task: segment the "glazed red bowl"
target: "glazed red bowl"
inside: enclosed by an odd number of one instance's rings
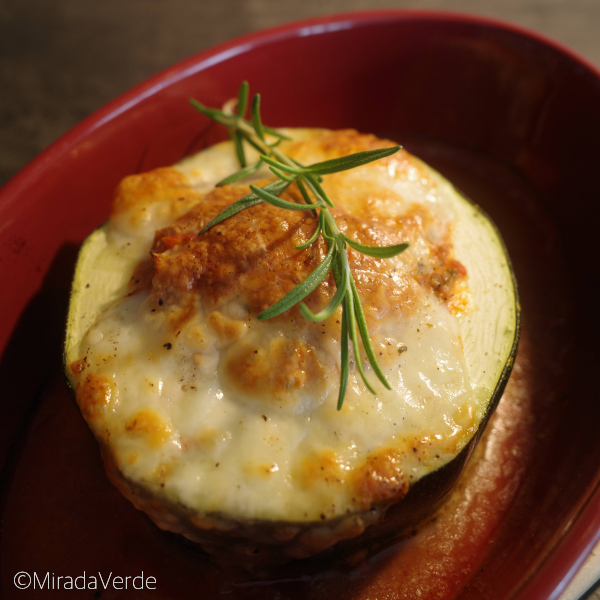
[[[121,96],[65,135],[0,190],[0,335],[2,395],[0,458],[4,467],[2,485],[2,585],[7,597],[20,593],[11,580],[24,567],[14,557],[29,556],[29,568],[42,571],[59,569],[48,557],[71,551],[66,563],[86,553],[85,535],[72,510],[64,510],[63,496],[85,505],[85,487],[67,483],[73,449],[56,451],[55,460],[32,460],[32,446],[65,410],[78,432],[68,436],[86,447],[75,454],[83,456],[93,444],[73,406],[54,409],[48,398],[65,395],[60,379],[60,347],[69,286],[77,248],[86,235],[106,219],[114,187],[125,175],[173,163],[224,135],[188,106],[190,96],[215,107],[234,96],[243,78],[263,95],[263,118],[269,125],[351,127],[395,138],[440,170],[492,215],[506,241],[520,287],[523,316],[523,338],[509,399],[500,403],[499,416],[491,423],[478,477],[485,479],[486,459],[503,472],[489,477],[496,490],[486,492],[487,503],[497,503],[501,519],[490,523],[474,564],[454,579],[447,572],[445,597],[555,599],[600,536],[600,394],[595,379],[600,359],[600,323],[597,292],[600,273],[597,247],[600,188],[600,75],[592,66],[550,41],[508,25],[452,14],[385,11],[332,16],[298,23],[243,37],[188,59]],[[129,529],[97,545],[134,565],[149,568],[138,553],[143,534]],[[164,570],[162,597],[186,597],[191,588],[168,587]],[[196,573],[195,559],[186,555],[184,565],[162,558],[167,567]],[[40,540],[59,513],[62,520],[53,542]],[[202,584],[219,593],[218,581],[204,567]],[[319,598],[318,588],[304,580],[301,596]],[[127,525],[141,517],[127,506],[120,517]],[[254,597],[241,585],[235,597]],[[376,582],[378,565],[372,564],[368,575]],[[58,539],[64,530],[71,530],[69,541]],[[42,508],[23,513],[29,502]],[[66,481],[56,485],[55,468]],[[104,490],[109,502],[121,502]],[[96,521],[93,510],[85,518]]]

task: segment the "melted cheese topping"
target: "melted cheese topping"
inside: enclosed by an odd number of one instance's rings
[[[71,365],[78,401],[84,416],[122,475],[165,501],[200,515],[226,515],[234,519],[308,522],[341,516],[399,500],[418,479],[452,459],[472,436],[486,406],[474,391],[460,338],[457,317],[472,310],[466,270],[453,255],[454,209],[447,191],[427,167],[404,151],[354,170],[326,177],[323,185],[335,204],[334,214],[340,230],[363,244],[382,245],[410,242],[408,250],[392,259],[377,259],[347,250],[376,354],[392,389],[388,391],[377,381],[363,354],[351,357],[350,381],[342,411],[336,410],[340,371],[340,309],[323,324],[305,321],[296,307],[274,319],[259,322],[255,316],[283,296],[314,269],[327,252],[322,240],[301,251],[295,248],[311,236],[317,221],[310,212],[282,210],[265,203],[249,208],[198,237],[198,230],[225,207],[250,192],[245,184],[213,189],[214,183],[237,169],[231,144],[224,142],[174,167],[128,178],[119,186],[107,231],[107,252],[130,266],[131,279],[115,303],[107,308],[81,341],[80,359]],[[390,143],[351,131],[296,130],[281,149],[305,165]],[[307,299],[313,311],[323,308],[336,290],[330,276]],[[365,387],[354,365],[360,359],[378,394],[373,396]],[[299,191],[292,186],[282,197],[301,203]]]

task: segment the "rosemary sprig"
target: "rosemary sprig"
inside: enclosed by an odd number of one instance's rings
[[[281,133],[264,125],[260,113],[260,94],[255,95],[250,106],[250,121],[245,118],[249,102],[249,85],[244,81],[239,91],[235,111],[231,102],[221,110],[206,107],[194,99],[191,104],[206,117],[227,126],[241,169],[221,181],[216,186],[228,185],[246,179],[266,164],[275,176],[275,180],[262,187],[250,185],[251,193],[229,206],[206,225],[198,234],[201,235],[222,221],[247,208],[264,201],[286,210],[311,210],[317,217],[317,227],[310,239],[295,248],[300,249],[310,246],[322,235],[327,243],[328,251],[324,259],[311,274],[273,305],[258,315],[261,320],[277,316],[299,303],[300,313],[308,319],[317,323],[328,318],[342,305],[341,342],[341,371],[337,409],[341,410],[347,388],[350,368],[349,346],[351,341],[358,370],[367,388],[375,394],[375,390],[367,379],[360,357],[359,334],[368,361],[379,380],[387,389],[391,388],[377,361],[371,342],[364,313],[348,260],[347,245],[359,252],[378,258],[388,258],[401,253],[408,247],[406,243],[382,247],[365,245],[351,239],[340,231],[330,210],[334,205],[321,185],[323,176],[351,169],[394,154],[401,146],[365,151],[305,166],[280,151],[278,146],[283,139],[290,139]],[[331,270],[337,287],[336,292],[326,307],[314,314],[302,300],[322,282]],[[306,204],[287,201],[279,197],[295,181]],[[258,151],[260,159],[248,165],[244,142]]]

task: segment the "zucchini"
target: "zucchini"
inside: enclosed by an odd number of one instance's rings
[[[99,443],[110,480],[162,528],[182,534],[219,558],[253,567],[380,540],[417,523],[443,499],[471,454],[506,385],[516,353],[519,330],[519,307],[515,280],[504,245],[492,221],[439,174],[407,153],[324,179],[332,199],[340,198],[340,219],[362,243],[403,242],[393,236],[407,235],[410,248],[396,259],[353,261],[360,294],[374,303],[364,305],[372,340],[392,389],[371,394],[352,369],[345,406],[337,413],[335,400],[339,381],[339,310],[323,324],[305,323],[295,308],[270,322],[255,319],[274,285],[285,287],[290,276],[276,265],[288,263],[291,273],[302,273],[302,262],[317,261],[324,247],[296,248],[315,228],[308,213],[293,217],[267,204],[240,214],[202,243],[196,232],[224,205],[245,194],[239,185],[212,191],[214,184],[236,169],[233,144],[223,142],[171,168],[127,179],[119,188],[110,221],[90,235],[81,248],[73,282],[64,349],[65,372],[83,414]],[[288,154],[305,163],[387,143],[352,131],[285,130],[294,140],[281,144]],[[332,278],[315,290],[312,305],[318,309],[334,292]],[[263,168],[254,179],[269,175]]]

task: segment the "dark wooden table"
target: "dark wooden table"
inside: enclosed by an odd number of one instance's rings
[[[135,84],[180,60],[211,46],[245,33],[307,17],[346,11],[386,8],[439,9],[484,15],[518,24],[553,38],[570,47],[596,65],[600,65],[600,0],[390,0],[386,2],[361,0],[200,0],[0,0],[0,186],[46,147],[86,116]]]

